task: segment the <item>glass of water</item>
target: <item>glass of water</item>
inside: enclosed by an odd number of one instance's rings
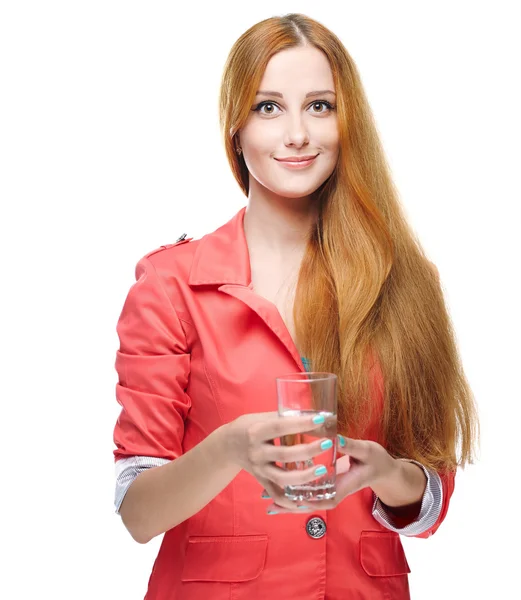
[[[333,498],[336,492],[335,487],[336,477],[337,395],[337,376],[331,373],[323,372],[300,372],[281,376],[276,378],[278,405],[278,412],[280,416],[321,415],[325,418],[322,426],[309,432],[281,436],[280,441],[281,445],[289,446],[313,442],[317,440],[326,438],[331,440],[332,446],[311,459],[290,463],[282,463],[282,468],[288,470],[300,470],[315,466],[322,465],[326,468],[326,472],[315,480],[301,485],[286,485],[284,489],[286,497],[295,501],[313,501]]]

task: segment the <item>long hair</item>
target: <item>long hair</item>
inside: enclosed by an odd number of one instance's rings
[[[274,54],[285,49],[307,45],[320,49],[327,56],[335,82],[340,149],[338,162],[332,175],[313,193],[320,213],[310,232],[297,283],[293,313],[299,350],[310,360],[313,370],[338,374],[338,432],[358,438],[376,424],[376,437],[393,457],[414,459],[429,467],[442,470],[473,463],[474,442],[480,431],[473,395],[462,368],[451,320],[446,307],[439,275],[404,216],[357,67],[339,39],[322,24],[304,15],[294,13],[264,20],[247,30],[232,47],[224,68],[219,97],[220,126],[230,167],[244,194],[249,195],[249,173],[243,158],[234,151],[234,136],[246,122],[267,63]],[[375,406],[374,384],[383,381],[380,397],[384,405]]]

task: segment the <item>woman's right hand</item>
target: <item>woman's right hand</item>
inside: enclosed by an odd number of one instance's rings
[[[309,468],[303,469],[286,470],[276,466],[274,462],[293,463],[310,459],[324,452],[320,445],[326,438],[320,438],[313,442],[288,446],[274,446],[274,439],[289,435],[317,430],[323,427],[323,423],[314,423],[313,419],[318,415],[290,416],[281,417],[277,412],[267,412],[242,415],[226,425],[226,451],[228,460],[250,473],[260,482],[278,505],[291,510],[298,510],[297,503],[284,497],[284,485],[301,485],[317,479],[315,471],[320,465],[316,464]]]

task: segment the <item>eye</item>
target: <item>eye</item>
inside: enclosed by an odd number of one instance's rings
[[[261,114],[275,114],[271,111],[267,112],[262,112],[261,109],[265,106],[273,107],[277,107],[278,108],[276,104],[271,102],[264,101],[264,102],[259,103],[253,110],[256,112],[261,112]]]
[[[328,111],[324,110],[318,112],[320,113],[328,112],[330,111],[334,109],[334,108],[329,102],[325,101],[315,101],[317,102],[313,102],[311,106],[323,105],[327,107]]]
[[[262,112],[262,108],[266,106],[273,107],[279,107],[274,102],[264,101],[256,106],[253,110],[254,112],[258,112],[265,115],[277,114],[271,111],[266,112]],[[335,109],[333,105],[326,101],[316,101],[309,105],[314,107],[322,105],[326,106],[327,110],[313,111],[317,114],[325,114]]]

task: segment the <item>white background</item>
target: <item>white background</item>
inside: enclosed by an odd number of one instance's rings
[[[226,163],[218,128],[217,97],[224,62],[233,43],[245,30],[262,19],[298,10],[322,22],[339,36],[358,65],[409,220],[439,270],[465,369],[478,403],[483,434],[479,462],[459,472],[449,513],[438,532],[429,540],[402,538],[411,569],[411,592],[414,599],[514,598],[518,585],[520,527],[518,437],[520,421],[519,363],[520,185],[519,2],[318,2],[200,3],[97,1],[29,2],[10,0],[0,4],[0,172],[2,276],[1,313],[2,359],[2,546],[8,557],[1,562],[0,597],[8,599],[143,599],[161,537],[144,546],[135,543],[114,511],[113,428],[120,410],[115,399],[116,322],[134,277],[134,265],[143,254],[186,234],[197,239],[229,220],[246,202]]]

